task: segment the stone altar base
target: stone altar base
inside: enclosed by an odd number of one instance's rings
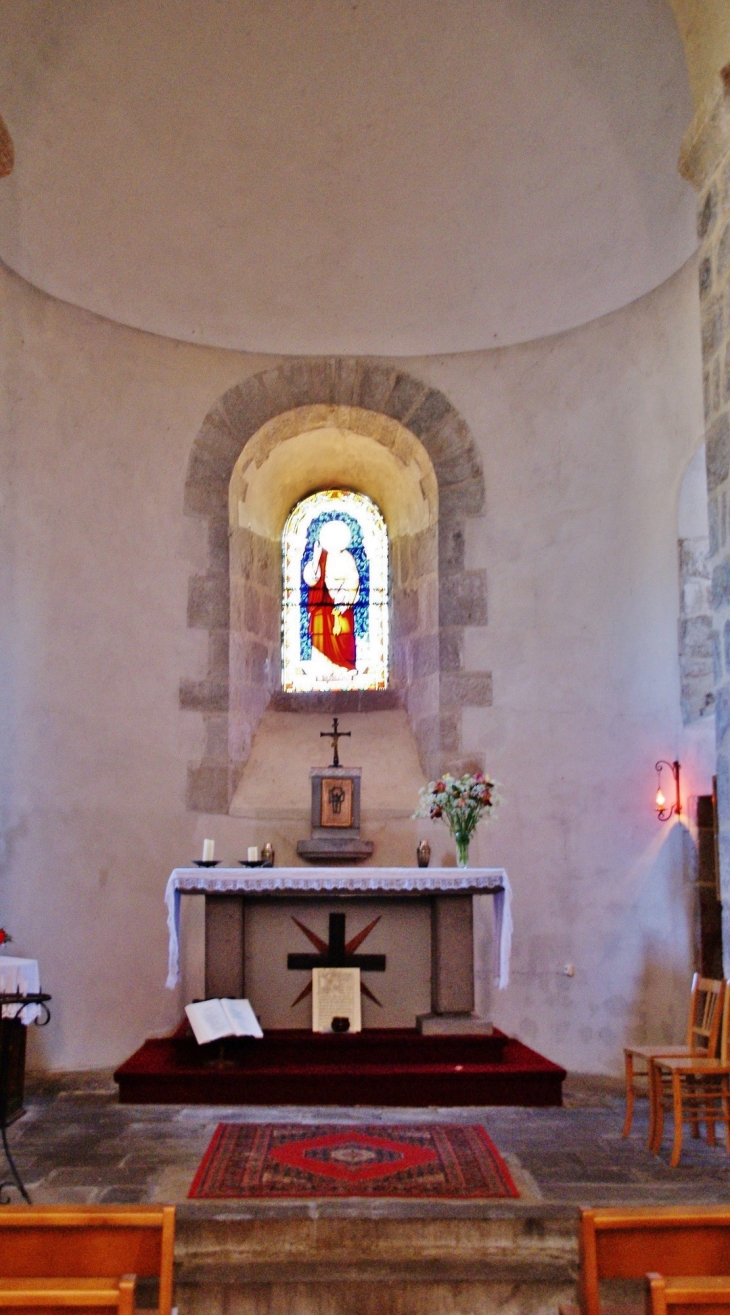
[[[496,1030],[489,1036],[424,1036],[414,1029],[374,1029],[351,1035],[314,1034],[303,1029],[267,1032],[262,1040],[229,1040],[200,1048],[184,1023],[172,1037],[149,1040],[114,1073],[121,1103],[237,1105],[364,1105],[405,1107],[514,1105],[519,1106],[561,1106],[565,1069]]]

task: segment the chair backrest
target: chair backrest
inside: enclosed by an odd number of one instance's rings
[[[585,1209],[580,1214],[580,1305],[584,1315],[600,1315],[598,1282],[609,1279],[640,1279],[652,1270],[668,1276],[730,1275],[730,1207],[669,1207],[622,1209]]]
[[[702,978],[696,973],[693,979],[689,1029],[687,1043],[693,1054],[715,1057],[717,1053],[725,991],[725,984],[722,980]]]
[[[93,1278],[57,1279],[0,1279],[0,1309],[4,1315],[27,1315],[32,1312],[36,1315],[91,1315],[135,1315],[136,1275],[126,1275],[116,1279]]]
[[[159,1315],[170,1315],[172,1301],[175,1206],[48,1206],[6,1205],[0,1211],[0,1274],[5,1278],[118,1278],[133,1273],[139,1278],[159,1279]]]
[[[646,1277],[647,1282],[645,1308],[646,1315],[730,1315],[730,1277],[708,1276],[670,1277],[650,1272]]]

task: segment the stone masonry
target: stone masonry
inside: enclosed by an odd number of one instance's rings
[[[239,545],[235,554],[229,551],[229,487],[233,469],[245,445],[271,419],[296,408],[318,405],[363,409],[397,421],[423,445],[434,468],[438,487],[438,538],[429,533],[393,541],[394,638],[392,655],[395,685],[409,713],[426,773],[481,765],[462,755],[461,724],[465,709],[492,704],[491,675],[463,670],[464,628],[487,624],[487,572],[465,567],[465,528],[468,517],[481,515],[484,499],[482,468],[468,427],[442,393],[392,365],[347,358],[289,360],[230,389],[207,416],[191,450],[185,489],[185,511],[207,521],[209,553],[208,571],[190,578],[187,624],[208,630],[208,673],[203,680],[182,679],[180,706],[202,714],[207,731],[203,761],[188,768],[187,805],[194,811],[226,813],[250,748],[250,731],[233,745],[229,733],[231,684],[251,703],[245,722],[253,729],[278,686],[278,618],[274,616],[279,566],[261,543]],[[234,560],[248,562],[249,568],[233,569]],[[314,695],[312,707],[321,708],[322,696]],[[335,711],[339,696],[327,695]],[[231,662],[236,664],[236,679],[231,683]]]
[[[730,525],[728,519],[730,511],[730,65],[722,69],[715,92],[702,104],[683,142],[679,165],[681,173],[698,189],[699,289],[701,304],[702,345],[710,543],[709,547],[716,716],[718,811],[720,834],[720,879],[723,908],[723,936],[725,975],[730,974]]]
[[[679,646],[682,716],[685,725],[714,714],[714,678],[712,612],[707,538],[699,537],[679,539],[680,599]],[[730,625],[726,641],[727,659],[730,668]]]

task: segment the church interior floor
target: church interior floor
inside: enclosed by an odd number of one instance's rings
[[[686,1135],[680,1167],[671,1170],[668,1163],[671,1129],[667,1129],[662,1155],[655,1157],[646,1151],[647,1103],[638,1101],[632,1134],[626,1141],[620,1137],[624,1113],[623,1083],[611,1079],[571,1075],[565,1083],[563,1108],[420,1109],[252,1107],[120,1106],[110,1072],[28,1076],[24,1115],[8,1129],[11,1148],[34,1203],[135,1203],[147,1201],[186,1202],[189,1185],[218,1121],[341,1122],[346,1125],[383,1122],[478,1122],[484,1126],[503,1156],[520,1191],[520,1202],[430,1202],[424,1208],[437,1214],[523,1211],[528,1207],[560,1213],[579,1204],[718,1203],[727,1201],[730,1188],[730,1159],[723,1144],[712,1148]],[[424,1207],[419,1201],[315,1202],[317,1213],[370,1212],[399,1216]],[[231,1207],[251,1213],[290,1214],[296,1202],[187,1202],[185,1211],[224,1213]],[[312,1201],[301,1207],[311,1213]]]

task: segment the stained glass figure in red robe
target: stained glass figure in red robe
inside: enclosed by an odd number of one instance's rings
[[[356,670],[356,643],[354,607],[359,595],[359,574],[355,560],[349,549],[351,540],[350,529],[344,521],[333,519],[322,526],[311,559],[303,568],[303,579],[308,588],[307,607],[313,654],[318,653],[334,666],[352,671]]]

